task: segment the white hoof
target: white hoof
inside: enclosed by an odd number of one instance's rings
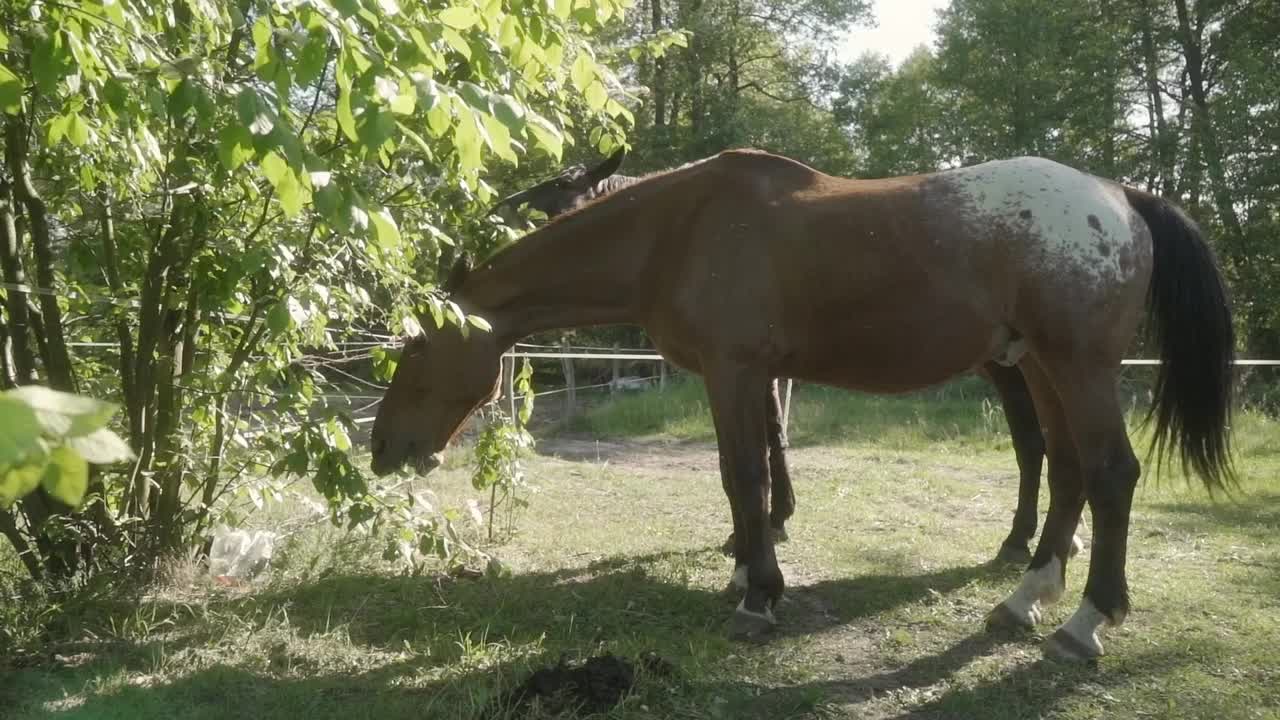
[[[988,616],[988,626],[994,626],[1014,624],[1025,627],[1032,627],[1042,619],[1042,605],[1049,605],[1060,599],[1065,590],[1062,578],[1062,565],[1056,557],[1043,567],[1027,571],[1017,589]]]
[[[1004,629],[1013,629],[1030,630],[1042,619],[1041,611],[1036,603],[1028,607],[1014,608],[1005,602],[1001,602],[987,615],[986,625],[989,630]]]
[[[1073,537],[1071,547],[1069,551],[1069,557],[1074,558],[1086,548],[1081,537],[1076,533]]]
[[[748,639],[758,637],[772,631],[776,625],[776,620],[771,610],[767,606],[763,613],[751,611],[745,608],[745,598],[737,607],[733,616],[730,632],[731,637],[741,639]]]
[[[1095,607],[1090,600],[1085,599],[1072,617],[1050,636],[1046,643],[1044,653],[1051,658],[1068,661],[1088,661],[1103,656],[1104,650],[1098,633],[1101,628],[1111,623],[1107,617]]]

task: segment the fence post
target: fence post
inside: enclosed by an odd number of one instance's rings
[[[618,383],[620,376],[620,360],[616,356],[612,361],[612,381],[610,384],[610,395],[616,394],[618,387]],[[615,356],[620,353],[620,346],[615,342],[613,349]]]
[[[563,373],[566,385],[566,394],[565,417],[573,417],[576,412],[576,386],[573,359],[568,357],[562,357],[561,360]],[[562,352],[569,353],[569,345],[567,340],[563,340],[561,346]]]
[[[793,379],[787,378],[784,392],[781,425],[781,439],[783,447],[789,446],[788,435],[788,430],[789,412],[791,401]]]
[[[667,380],[667,368],[665,360],[658,360],[659,368],[659,388],[660,392],[665,391]]]
[[[504,357],[504,379],[505,391],[508,399],[510,416],[510,421],[514,424],[516,417],[516,404],[514,392],[514,380],[516,359],[513,348],[512,354]]]

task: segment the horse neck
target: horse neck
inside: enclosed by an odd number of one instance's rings
[[[539,229],[493,257],[489,262],[472,272],[456,295],[467,312],[475,312],[489,320],[504,348],[535,332],[598,325],[636,322],[640,315],[637,268],[645,264],[653,243],[652,232],[645,232],[643,214],[613,203],[606,207],[594,207]]]

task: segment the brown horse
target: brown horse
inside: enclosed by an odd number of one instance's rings
[[[492,257],[474,273],[459,269],[446,284],[456,303],[489,319],[493,332],[463,334],[451,324],[409,341],[374,424],[371,462],[376,473],[388,473],[410,459],[429,470],[469,414],[497,392],[501,353],[534,331],[624,323],[642,325],[666,358],[704,376],[717,435],[723,483],[730,502],[738,561],[746,565],[745,591],[733,617],[734,634],[753,634],[770,628],[785,583],[766,531],[769,491],[764,387],[770,377],[786,376],[868,392],[893,393],[928,387],[997,359],[1018,362],[1045,429],[1051,503],[1038,547],[1018,588],[989,614],[989,624],[1031,626],[1040,619],[1040,607],[1062,596],[1073,531],[1088,501],[1094,537],[1082,603],[1071,619],[1049,637],[1048,653],[1082,660],[1102,654],[1099,629],[1124,621],[1129,608],[1125,563],[1132,496],[1140,473],[1114,387],[1120,363],[1145,311],[1149,313],[1161,361],[1151,414],[1159,457],[1173,453],[1211,489],[1232,482],[1228,431],[1234,339],[1226,292],[1212,253],[1189,218],[1162,199],[1038,158],[1020,158],[928,175],[864,181],[834,178],[787,159],[752,151],[732,151],[655,176],[558,218]]]
[[[1028,564],[1031,558],[1030,543],[1037,529],[1039,488],[1044,455],[1044,440],[1029,389],[1018,368],[990,361],[976,372],[991,382],[997,390],[1009,429],[1019,471],[1019,494],[1010,531],[997,552],[997,559],[1013,563]],[[489,214],[502,214],[510,224],[514,219],[513,213],[522,206],[542,213],[550,219],[581,207],[590,201],[634,184],[644,178],[616,174],[625,156],[625,149],[621,149],[591,168],[579,165],[570,166],[554,177],[503,198],[492,207]],[[786,540],[785,522],[795,513],[795,497],[784,451],[789,445],[785,434],[777,379],[771,379],[766,393],[768,457],[771,492],[770,524],[775,540]],[[1084,547],[1076,534],[1073,538],[1072,556]],[[725,552],[733,553],[733,533],[725,543]]]

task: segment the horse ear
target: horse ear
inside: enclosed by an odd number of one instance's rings
[[[442,288],[446,294],[451,294],[459,289],[469,274],[471,269],[471,261],[469,255],[464,252],[458,258],[455,262]]]
[[[615,153],[588,172],[592,184],[597,183],[606,178],[612,175],[618,170],[624,159],[626,154],[626,147],[621,147]]]

